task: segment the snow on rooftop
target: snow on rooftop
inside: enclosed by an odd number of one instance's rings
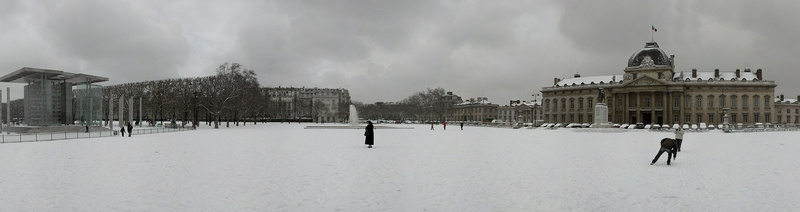
[[[687,72],[682,72],[683,76],[681,79],[681,72],[676,72],[673,78],[676,80],[684,80],[688,79],[694,81],[699,79],[703,81],[708,81],[709,79],[730,81],[731,79],[735,79],[736,81],[740,81],[743,79],[749,81],[757,80],[756,74],[752,72],[740,72],[740,77],[736,79],[735,72],[720,72],[720,78],[715,77],[715,72],[697,72],[697,77],[692,77],[692,71]]]
[[[775,100],[776,103],[789,104],[796,104],[800,103],[797,99],[794,99],[784,98],[784,101],[780,101],[780,98],[778,97],[776,97]]]
[[[622,78],[622,76],[615,77],[615,75],[607,75],[603,76],[596,76],[582,77],[563,79],[555,85],[560,86],[582,85],[581,84],[589,85],[593,83],[596,84],[600,84],[601,82],[606,84],[611,82],[614,78],[619,82],[621,82]]]

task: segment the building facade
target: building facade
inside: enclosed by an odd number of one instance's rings
[[[775,111],[776,116],[775,123],[781,125],[797,126],[800,125],[800,102],[797,100],[800,100],[800,96],[796,99],[790,99],[786,98],[782,95],[775,99]]]
[[[544,120],[548,123],[593,123],[594,105],[601,101],[609,107],[609,121],[615,123],[673,124],[678,123],[695,124],[702,123],[718,125],[722,124],[724,110],[729,114],[730,123],[752,124],[757,123],[771,123],[775,120],[774,81],[766,81],[763,77],[764,72],[760,69],[754,72],[749,68],[732,72],[721,72],[717,69],[712,72],[699,72],[695,69],[688,73],[674,71],[674,55],[668,55],[654,42],[647,42],[645,47],[635,52],[629,59],[623,73],[618,75],[583,77],[577,74],[571,79],[554,79],[554,86],[542,88]],[[598,99],[602,87],[605,99]]]
[[[517,100],[515,101],[510,101],[509,105],[501,106],[497,107],[497,120],[508,123],[531,123],[537,126],[542,122],[543,115],[541,109],[542,109],[540,104],[536,102],[530,102]],[[540,120],[537,122],[533,121],[535,120]]]
[[[454,105],[450,112],[446,117],[447,121],[480,122],[491,122],[496,118],[498,105],[490,103],[487,97],[479,97],[477,98],[472,98],[459,104]]]
[[[314,88],[278,87],[262,88],[269,97],[268,106],[272,107],[270,117],[281,119],[309,119],[315,122],[343,122],[347,114],[348,107],[351,101],[350,95],[348,90],[339,88],[335,89],[329,88]]]

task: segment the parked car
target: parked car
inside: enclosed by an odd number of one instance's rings
[[[693,130],[698,130],[698,125],[696,124],[692,124],[690,128]]]
[[[620,128],[621,127],[620,124],[613,124],[612,127],[615,128]]]
[[[618,127],[622,129],[627,129],[629,125],[630,124],[623,124]]]
[[[638,129],[644,129],[645,125],[646,124],[640,123],[636,123],[635,128]]]
[[[712,124],[710,126],[709,124],[707,128],[708,130],[712,130],[716,129],[716,126]]]
[[[661,128],[662,127],[658,124],[652,124],[651,129],[655,129],[656,130]]]
[[[580,125],[582,126],[580,127],[585,128],[590,128],[591,125],[587,123],[584,123]]]
[[[706,130],[707,128],[707,127],[706,123],[702,122],[699,124],[699,129],[702,130]]]
[[[636,126],[638,125],[634,124],[630,124],[627,129],[636,129]]]
[[[650,124],[646,124],[643,129],[651,129],[652,125]]]
[[[686,130],[690,130],[691,129],[689,125],[688,124],[684,124],[683,123],[682,128]]]

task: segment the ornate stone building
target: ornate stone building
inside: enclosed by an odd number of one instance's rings
[[[494,120],[497,114],[498,105],[490,103],[487,97],[479,97],[476,99],[472,98],[459,104],[454,105],[449,114],[447,115],[446,120],[451,121],[478,122],[486,122]]]
[[[703,123],[717,125],[722,123],[723,111],[727,110],[730,117],[730,123],[738,123],[749,124],[774,122],[775,116],[774,81],[764,81],[763,72],[760,68],[754,72],[749,68],[732,72],[721,72],[717,69],[712,72],[698,72],[695,68],[688,73],[674,71],[674,55],[668,55],[654,42],[647,42],[645,47],[635,52],[629,59],[626,67],[621,75],[582,77],[577,74],[572,79],[555,79],[552,87],[542,88],[544,120],[548,123],[591,123],[600,88],[605,90],[605,102],[609,109],[609,121],[615,123],[673,124],[678,123],[696,124]]]

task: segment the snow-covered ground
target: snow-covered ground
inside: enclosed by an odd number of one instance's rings
[[[466,127],[462,132],[456,125],[445,131],[439,125],[431,132],[429,125],[416,125],[414,130],[380,129],[375,132],[376,147],[368,150],[363,144],[363,130],[329,129],[305,130],[303,124],[284,124],[275,123],[243,126],[213,130],[206,126],[196,131],[59,141],[0,144],[0,211],[106,211],[110,210],[199,211],[573,211],[796,211],[800,206],[800,170],[798,132],[723,133],[719,132],[686,133],[683,148],[671,166],[666,166],[666,154],[654,165],[648,165],[659,149],[659,140],[664,137],[672,137],[672,133],[635,130],[620,132],[576,132],[569,129],[543,130]]]

